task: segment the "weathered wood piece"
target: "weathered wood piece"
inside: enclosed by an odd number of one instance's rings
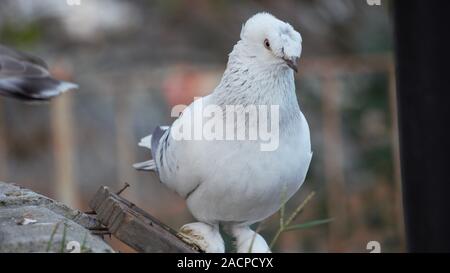
[[[200,251],[197,246],[191,245],[182,240],[176,231],[167,226],[130,202],[110,191],[108,187],[102,186],[91,201],[90,206],[97,214],[97,219],[117,238],[139,252],[189,253],[196,253]]]

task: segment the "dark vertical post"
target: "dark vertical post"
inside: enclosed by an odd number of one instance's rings
[[[395,28],[397,59],[397,88],[400,136],[401,165],[402,169],[403,191],[408,248],[412,252],[450,252],[450,116],[450,32],[450,1],[440,0],[427,1],[421,0],[395,0],[394,5]]]

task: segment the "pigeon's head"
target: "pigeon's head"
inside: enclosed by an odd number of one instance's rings
[[[252,17],[243,25],[241,33],[241,40],[245,46],[248,53],[252,55],[251,58],[256,58],[258,62],[270,65],[279,65],[292,68],[293,70],[297,72],[297,63],[301,55],[302,49],[302,37],[291,25],[278,19],[269,13],[258,13]]]

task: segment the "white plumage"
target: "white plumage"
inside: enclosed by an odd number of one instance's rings
[[[164,184],[185,198],[190,211],[199,222],[182,226],[181,232],[208,252],[224,252],[224,244],[218,229],[220,223],[235,237],[238,252],[270,252],[264,239],[249,228],[250,225],[265,219],[277,211],[282,203],[282,196],[289,198],[299,189],[305,179],[312,155],[309,128],[306,120],[299,107],[296,96],[293,71],[302,51],[301,36],[288,24],[279,20],[267,13],[259,13],[248,20],[244,25],[241,32],[241,40],[234,46],[221,82],[211,94],[192,103],[174,123],[171,127],[158,127],[152,135],[141,140],[139,145],[152,149],[153,160],[135,164],[136,169],[156,171]],[[188,111],[200,111],[194,106],[200,103],[204,106],[215,105],[222,107],[229,105],[279,105],[279,147],[274,151],[261,151],[260,141],[242,140],[176,140],[174,129],[191,122]],[[259,122],[247,121],[242,124],[236,124],[250,130],[257,127]],[[202,123],[206,122],[208,118],[203,118]]]

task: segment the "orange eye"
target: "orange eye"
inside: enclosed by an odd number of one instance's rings
[[[269,39],[265,39],[264,41],[264,45],[266,49],[271,50],[269,41],[267,40]]]

